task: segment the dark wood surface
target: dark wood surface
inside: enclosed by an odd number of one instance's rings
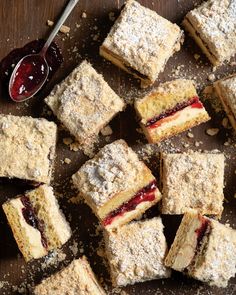
[[[105,260],[97,254],[102,254],[102,240],[97,221],[88,207],[82,203],[74,204],[68,200],[76,194],[71,188],[70,177],[88,159],[80,152],[72,152],[63,142],[63,138],[71,136],[60,128],[53,185],[56,192],[59,197],[59,201],[73,229],[73,237],[63,248],[58,255],[52,254],[48,257],[26,264],[19,252],[2,210],[0,208],[0,294],[27,294],[28,288],[42,279],[70,262],[74,256],[79,258],[83,252],[87,255],[96,273],[111,293],[116,291],[111,288]],[[26,103],[16,104],[10,101],[3,88],[0,92],[0,112],[8,114],[29,115],[36,117],[45,116],[45,107],[43,99],[57,82],[61,81],[77,64],[85,58],[92,62],[97,70],[102,73],[112,88],[121,96],[129,102],[146,92],[139,88],[139,83],[128,75],[104,60],[98,54],[99,46],[113,24],[109,17],[109,13],[114,12],[116,16],[124,1],[116,0],[98,0],[88,1],[82,0],[65,23],[72,28],[69,37],[59,33],[57,42],[61,48],[65,61],[53,78],[37,96]],[[154,174],[158,176],[158,150],[174,150],[201,149],[206,150],[217,149],[224,152],[226,156],[225,179],[225,208],[222,220],[236,227],[236,209],[234,195],[236,191],[235,176],[236,165],[235,160],[235,137],[231,130],[224,129],[221,124],[222,118],[226,116],[222,111],[216,112],[209,99],[206,106],[212,117],[211,121],[193,129],[194,138],[188,138],[186,132],[156,147],[147,164],[152,169]],[[39,38],[46,38],[50,30],[46,24],[46,20],[56,20],[67,1],[61,0],[0,0],[0,60],[14,48],[21,47],[29,41]],[[180,52],[171,58],[156,84],[162,81],[170,80],[177,76],[195,79],[200,93],[209,82],[207,78],[212,71],[212,67],[191,39],[187,36]],[[231,279],[227,289],[220,289],[206,286],[201,283],[185,277],[179,273],[173,272],[172,278],[165,280],[157,280],[123,288],[128,294],[176,294],[231,295],[236,294],[236,279]],[[137,131],[138,126],[131,104],[125,112],[115,118],[111,123],[113,133],[109,141],[119,138],[123,138],[138,151],[144,148],[146,143],[144,136]],[[139,2],[156,11],[161,15],[174,22],[180,23],[186,13],[201,1],[183,0],[148,0]],[[8,198],[20,193],[29,188],[23,185],[2,181],[0,185],[0,205]],[[163,216],[168,243],[172,241],[181,218],[173,216]],[[215,72],[216,77],[222,77],[235,71],[235,66],[223,66]],[[220,128],[220,132],[214,137],[206,135],[205,130],[211,127]],[[158,207],[154,207],[147,215],[151,216],[158,215]],[[66,156],[72,160],[70,165],[62,163]],[[98,148],[105,144],[105,139],[101,138]],[[195,146],[195,141],[203,141],[199,148]],[[200,58],[197,62],[192,55],[200,54]],[[228,139],[232,140],[230,145],[223,145]],[[181,65],[178,76],[174,70]],[[81,18],[82,12],[86,12],[86,18]],[[78,251],[73,252],[76,248],[74,243],[78,243]],[[54,116],[48,119],[55,120]]]

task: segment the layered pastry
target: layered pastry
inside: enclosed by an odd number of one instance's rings
[[[74,260],[65,268],[53,275],[48,278],[44,279],[41,283],[34,288],[33,295],[76,295],[74,294],[83,295],[104,295],[106,294],[98,282],[85,256],[81,258]]]
[[[235,131],[236,129],[236,74],[233,75],[225,78],[214,83],[214,87],[218,96],[219,97],[221,101],[225,111]]]
[[[165,265],[179,271],[183,272],[191,277],[218,287],[226,287],[230,278],[234,276],[236,271],[236,231],[231,228],[220,223],[212,219],[205,217],[194,211],[189,211],[184,216],[175,237],[174,241],[165,260]]]
[[[45,183],[49,184],[51,179],[56,142],[57,132],[57,128],[55,124],[44,119],[35,119],[31,117],[7,115],[0,114],[0,177],[15,178],[26,180],[36,183]]]
[[[208,153],[204,153],[189,151],[186,153],[161,153],[161,177],[163,198],[162,199],[162,214],[182,214],[191,209],[195,209],[202,214],[215,215],[220,217],[223,210],[223,202],[224,196],[223,192],[224,184],[224,154]]]
[[[75,186],[88,204],[92,209],[106,229],[111,229],[126,223],[142,214],[145,211],[156,203],[161,199],[161,195],[158,189],[156,180],[147,166],[143,162],[139,160],[135,152],[122,140],[118,140],[103,147],[93,159],[87,161],[72,178]]]
[[[210,118],[199,98],[192,80],[178,79],[173,81],[167,82],[162,84],[157,88],[153,90],[143,98],[136,101],[135,106],[136,111],[140,119],[140,124],[148,141],[151,143],[155,143],[168,138],[204,122],[208,121]]]
[[[71,235],[70,227],[60,209],[51,187],[46,185],[42,185],[37,188],[17,197],[9,200],[3,204],[3,208],[17,244],[26,261],[39,258],[47,255],[49,251],[60,247],[67,242]]]
[[[163,225],[160,216],[149,220],[135,221],[118,228],[117,231],[108,232],[104,232],[107,258],[109,263],[112,282],[113,286],[123,286],[156,279],[166,278],[170,277],[170,270],[164,264],[164,260],[167,253],[167,245],[165,237],[163,233]]]
[[[71,74],[60,84],[55,86],[50,95],[44,100],[57,117],[69,131],[78,141],[82,145],[87,145],[94,142],[98,134],[104,126],[108,124],[111,119],[120,111],[124,109],[124,102],[110,87],[105,81],[101,75],[97,73],[93,67],[87,61],[83,61],[79,66],[75,68]]]
[[[179,27],[157,14],[156,12],[142,6],[137,2],[132,0],[128,0],[125,5],[107,37],[100,48],[100,55],[107,59],[135,77],[141,80],[141,86],[146,87],[152,85],[158,77],[159,73],[163,71],[168,60],[175,52],[179,50],[183,39],[183,34]]]
[[[190,34],[194,39],[198,45],[214,66],[222,65],[224,61],[228,61],[230,58],[236,54],[236,41],[235,43],[236,35],[235,9],[236,1],[234,0],[211,0],[204,2],[198,7],[189,12],[186,16],[183,22],[183,26]]]

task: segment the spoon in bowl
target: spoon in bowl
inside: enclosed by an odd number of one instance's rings
[[[26,100],[30,98],[36,94],[42,87],[46,81],[49,73],[49,67],[46,58],[46,53],[50,45],[63,24],[79,0],[70,0],[65,9],[63,13],[49,36],[42,49],[38,54],[33,54],[27,55],[20,60],[16,65],[11,75],[9,83],[9,94],[12,100],[16,102],[21,102]]]

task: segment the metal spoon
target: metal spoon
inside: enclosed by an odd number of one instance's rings
[[[9,85],[9,94],[12,100],[16,102],[21,102],[26,100],[30,98],[38,92],[42,87],[46,81],[49,73],[49,67],[47,61],[45,57],[48,49],[53,40],[63,24],[79,0],[70,0],[65,9],[63,13],[49,36],[42,49],[38,54],[31,54],[24,57],[18,62],[13,71],[10,78]],[[26,88],[28,84],[28,89]]]

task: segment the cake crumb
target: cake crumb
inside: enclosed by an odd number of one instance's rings
[[[83,18],[87,18],[87,13],[85,12],[83,12],[81,16]]]
[[[65,158],[64,161],[66,164],[70,164],[71,163],[71,159],[67,158]]]
[[[70,27],[66,26],[67,25],[62,25],[59,31],[64,34],[68,34],[70,31]],[[50,20],[47,20],[47,24],[50,28],[51,27],[54,25],[54,22]]]
[[[212,82],[213,81],[214,81],[216,77],[215,76],[214,74],[209,74],[208,76],[208,80]]]
[[[210,136],[214,136],[218,134],[219,130],[218,128],[210,128],[206,130],[206,134]]]
[[[112,134],[113,132],[110,126],[108,125],[104,127],[101,131],[101,133],[103,136],[107,136]]]
[[[63,138],[63,142],[65,145],[69,145],[72,144],[73,141],[72,138]]]
[[[109,20],[114,22],[115,20],[115,13],[113,12],[109,12]]]
[[[198,54],[194,54],[195,61],[196,59],[197,61],[200,57],[200,55]]]
[[[187,137],[192,138],[194,138],[194,134],[190,132],[188,132],[187,135]]]

